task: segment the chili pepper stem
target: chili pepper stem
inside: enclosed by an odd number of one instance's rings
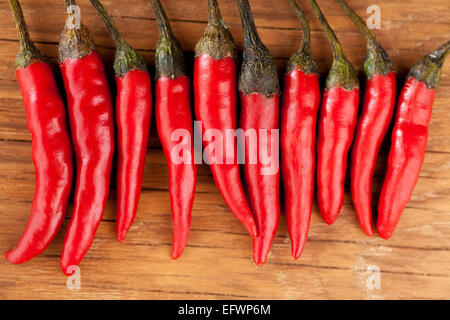
[[[450,41],[448,41],[432,52],[418,60],[410,70],[409,77],[413,77],[420,81],[425,83],[429,89],[433,89],[438,87],[440,83],[441,73],[443,64],[450,53]]]
[[[151,3],[153,7],[157,22],[160,37],[163,36],[169,38],[173,37],[173,35],[166,13],[159,0],[150,0]]]
[[[219,60],[224,57],[229,56],[236,60],[237,58],[237,51],[231,33],[223,21],[220,11],[217,0],[207,0],[208,6],[208,24],[205,31],[197,44],[195,48],[196,56],[197,57],[202,54],[206,54],[217,60]]]
[[[295,13],[302,27],[303,33],[303,37],[300,49],[301,51],[310,52],[311,52],[311,36],[310,25],[303,12],[298,5],[295,0],[288,0],[289,3],[291,8]]]
[[[298,5],[295,0],[288,0],[289,3],[292,9],[295,13],[302,27],[303,31],[303,37],[298,51],[291,56],[288,62],[287,67],[288,72],[296,68],[300,68],[304,73],[309,74],[318,74],[319,70],[317,65],[313,58],[312,54],[311,45],[311,34],[309,22],[303,12]]]
[[[248,0],[236,0],[237,2],[244,33],[244,48],[242,68],[239,80],[239,90],[245,94],[256,93],[260,93],[269,97],[280,93],[278,76],[276,66],[273,61],[273,57],[261,40],[257,32],[253,19]]]
[[[174,79],[181,75],[185,75],[185,64],[182,50],[178,40],[173,34],[166,14],[159,0],[150,0],[156,17],[159,31],[159,37],[156,49],[155,61],[156,73],[156,80],[162,76],[166,76]]]
[[[320,9],[320,8],[315,0],[308,0],[321,24],[332,46],[334,58],[332,67],[328,75],[326,85],[327,89],[338,86],[350,91],[355,88],[359,87],[358,78],[356,72],[351,64],[347,59],[337,37]]]
[[[374,33],[368,28],[366,24],[358,14],[351,8],[348,5],[344,0],[336,0],[346,14],[355,24],[359,29],[366,39],[367,49],[367,56],[364,64],[364,68],[367,78],[369,79],[373,78],[374,75],[379,74],[386,76],[395,70],[394,66],[392,61],[389,56],[379,43],[376,38]]]
[[[334,58],[337,59],[341,59],[346,60],[346,56],[345,55],[338,39],[334,32],[330,26],[327,20],[320,9],[320,8],[315,0],[308,0],[312,7],[314,12],[323,28],[332,46],[333,50]]]
[[[30,39],[28,31],[23,14],[20,4],[17,0],[10,0],[9,2],[13,12],[16,25],[19,35],[19,46],[20,44],[19,52],[16,58],[15,65],[16,69],[24,68],[31,64],[35,62],[43,61],[47,61],[46,57],[38,50]]]
[[[368,28],[366,24],[359,15],[357,15],[353,9],[349,7],[347,3],[343,0],[336,0],[337,3],[341,6],[344,11],[350,18],[358,27],[365,37],[367,41],[376,41],[376,38],[373,32]]]
[[[66,8],[66,23],[63,31],[61,37],[59,44],[59,62],[61,63],[65,60],[69,58],[81,58],[89,54],[93,51],[97,51],[95,45],[89,34],[88,29],[82,23],[79,28],[75,27],[70,27],[68,22],[72,20],[73,13],[68,10],[71,5],[76,5],[75,0],[65,0]]]
[[[101,4],[99,0],[90,0],[91,3],[101,16],[103,19],[109,31],[111,36],[115,42],[117,46],[119,46],[126,42],[111,19],[103,5]]]
[[[208,8],[208,24],[217,26],[221,24],[223,24],[223,20],[221,16],[220,11],[217,0],[207,0]]]
[[[249,4],[247,0],[237,0],[238,6],[239,11],[242,23],[244,35],[244,44],[248,44],[254,47],[259,47],[264,46],[260,38],[255,25]]]
[[[120,33],[112,20],[108,14],[104,7],[99,0],[90,0],[91,3],[95,8],[101,16],[105,23],[112,37],[115,42],[116,48],[114,66],[115,72],[117,76],[122,77],[129,71],[136,70],[147,71],[147,67],[143,58],[138,52],[131,48]]]

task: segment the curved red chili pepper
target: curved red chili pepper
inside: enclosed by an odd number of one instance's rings
[[[116,232],[117,240],[121,242],[125,240],[125,237],[135,218],[142,186],[145,162],[150,126],[152,102],[151,79],[148,71],[136,69],[126,73],[121,77],[116,75],[117,92],[116,109],[118,158],[117,179],[117,199]]]
[[[236,61],[236,51],[231,34],[224,24],[218,7],[217,0],[208,0],[209,14],[209,22],[206,30],[196,47],[196,57],[194,67],[194,78],[195,112],[197,119],[202,121],[203,134],[208,130],[218,130],[222,135],[222,141],[213,141],[223,145],[224,151],[220,157],[213,148],[207,148],[211,141],[204,141],[204,148],[210,162],[210,166],[215,182],[228,206],[232,212],[245,227],[252,237],[257,237],[257,230],[253,215],[247,202],[241,182],[238,161],[229,164],[226,160],[227,154],[237,155],[235,146],[233,150],[227,150],[226,130],[236,130]]]
[[[347,164],[348,151],[351,145],[356,124],[359,99],[359,84],[355,70],[347,59],[337,38],[320,9],[315,0],[309,0],[313,9],[328,37],[333,49],[334,58],[333,65],[328,76],[320,113],[317,147],[317,193],[319,209],[326,223],[331,224],[335,221],[341,211],[344,199],[344,183]]]
[[[266,175],[261,174],[264,166],[259,159],[257,164],[250,164],[250,154],[254,151],[247,140],[245,144],[245,153],[244,176],[248,189],[250,202],[255,216],[259,232],[258,237],[253,240],[253,259],[256,264],[265,264],[271,245],[275,236],[279,221],[280,210],[279,189],[280,185],[279,180],[279,170],[276,174]],[[259,93],[246,94],[241,90],[241,101],[242,107],[240,123],[240,127],[245,131],[252,129],[257,131],[256,139],[261,140],[259,129],[267,129],[267,142],[273,141],[271,129],[279,129],[279,94],[273,94],[269,97]],[[261,147],[258,140],[257,151]],[[271,149],[271,145],[268,143],[266,148]]]
[[[378,153],[393,116],[396,96],[396,81],[394,67],[390,58],[385,51],[377,41],[374,34],[360,17],[342,0],[336,0],[346,13],[358,27],[365,37],[367,42],[367,56],[364,67],[367,78],[361,115],[358,120],[352,151],[351,166],[351,193],[354,206],[362,229],[369,236],[373,235],[371,202],[372,194],[372,180]]]
[[[370,79],[366,79],[366,84],[361,116],[358,121],[354,141],[352,153],[350,178],[351,176],[351,191],[352,199],[362,230],[369,236],[373,235],[371,202],[372,194],[372,180],[375,169],[377,156],[382,143],[391,122],[395,105],[396,93],[396,82],[395,73],[392,72],[386,76],[381,74],[376,74]]]
[[[91,245],[104,211],[109,191],[112,160],[114,149],[114,122],[111,97],[102,61],[92,41],[89,37],[87,28],[82,24],[80,29],[68,29],[67,24],[60,41],[60,66],[67,95],[69,117],[77,167],[77,176],[73,214],[65,238],[60,264],[64,273],[70,274],[70,267],[79,264]],[[72,5],[76,2],[72,0],[67,0],[66,5]],[[71,19],[70,12],[67,19]]]
[[[446,58],[450,53],[450,41],[424,57],[414,65],[402,90],[398,102],[397,112],[392,137],[391,148],[389,153],[387,170],[379,201],[378,208],[377,232],[382,238],[387,239],[391,237],[403,211],[410,199],[417,181],[424,160],[428,136],[428,125],[430,120],[436,89],[439,85],[442,66]]]
[[[21,88],[26,114],[28,128],[32,137],[32,157],[36,172],[36,187],[29,220],[27,226],[16,247],[6,252],[6,259],[14,264],[22,263],[42,253],[48,246],[58,231],[64,218],[72,183],[73,168],[72,163],[72,152],[70,138],[66,124],[66,117],[64,104],[57,87],[52,70],[46,59],[33,44],[30,39],[20,5],[17,0],[10,0],[19,33],[20,45],[20,50],[16,60],[16,75]]]
[[[288,229],[292,245],[292,255],[295,259],[299,258],[304,248],[307,238],[311,215],[314,189],[315,167],[315,143],[316,121],[320,100],[320,91],[318,71],[318,67],[313,59],[310,44],[310,29],[308,21],[294,0],[289,0],[290,5],[298,17],[303,29],[303,39],[302,44],[298,51],[292,55],[288,63],[287,72],[284,76],[284,86],[282,99],[281,118],[281,169],[285,198],[285,210]]]
[[[248,0],[237,0],[244,33],[244,45],[243,62],[239,82],[239,88],[242,108],[240,120],[240,127],[246,132],[254,130],[257,141],[256,148],[249,144],[251,139],[245,139],[245,154],[244,177],[248,187],[250,204],[255,217],[259,233],[257,238],[253,240],[253,259],[256,264],[264,264],[277,230],[280,212],[279,189],[279,176],[278,163],[276,172],[270,173],[262,172],[265,167],[260,156],[262,148],[278,151],[279,107],[279,87],[277,71],[273,58],[258,36],[249,5]],[[278,161],[278,157],[272,154],[268,150],[267,154],[274,160]],[[249,162],[257,152],[258,158],[256,163]],[[267,143],[262,135],[266,131]],[[271,145],[276,142],[276,146]]]
[[[172,160],[172,151],[179,142],[172,140],[172,132],[178,129],[182,129],[189,133],[189,137],[193,137],[192,118],[190,111],[190,87],[189,78],[184,75],[180,75],[176,79],[172,79],[166,76],[161,76],[157,79],[155,91],[156,97],[156,118],[158,134],[161,141],[168,164],[169,172],[169,189],[171,202],[173,221],[173,245],[172,258],[177,259],[182,253],[188,240],[189,230],[191,222],[191,213],[195,194],[196,178],[196,166],[194,162],[194,150],[192,140],[183,141],[190,152],[188,156],[189,162],[178,164]]]
[[[90,0],[104,20],[116,45],[116,55],[114,65],[117,88],[116,109],[118,159],[117,180],[117,203],[116,226],[116,236],[118,241],[123,242],[130,227],[135,218],[142,185],[147,146],[148,142],[152,103],[151,79],[144,60],[140,54],[129,46],[116,27],[101,3],[97,0]]]
[[[158,0],[151,0],[152,5],[157,19],[159,31],[159,38],[156,50],[156,85],[155,92],[156,98],[155,107],[157,131],[168,163],[169,173],[169,190],[171,202],[173,225],[173,243],[172,258],[177,259],[182,253],[187,243],[191,221],[191,215],[195,192],[197,171],[194,159],[194,155],[192,118],[190,104],[190,82],[185,72],[183,52],[171,29],[163,8]],[[173,153],[177,151],[176,157],[180,155],[180,145],[182,149],[183,160],[180,164]],[[180,136],[176,135],[176,130],[180,132]]]

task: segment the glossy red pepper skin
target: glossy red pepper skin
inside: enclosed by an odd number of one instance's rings
[[[355,88],[350,91],[338,86],[325,90],[320,113],[317,147],[317,194],[319,209],[323,218],[327,224],[332,224],[336,219],[341,211],[344,200],[344,183],[347,166],[348,151],[352,143],[356,124],[359,99],[359,89]]]
[[[364,232],[370,236],[373,234],[371,201],[372,195],[372,180],[375,168],[377,156],[382,143],[391,122],[394,111],[396,99],[396,80],[395,73],[393,72],[386,76],[378,74],[367,80],[365,90],[361,116],[358,120],[352,151],[351,168],[351,193],[353,202],[358,218],[360,224]]]
[[[253,239],[253,243],[254,249],[253,256],[255,264],[263,264],[265,263],[279,223],[280,209],[279,186],[280,188],[279,171],[278,169],[275,174],[269,175],[265,175],[261,174],[264,167],[259,156],[256,164],[251,164],[249,154],[254,151],[247,138],[245,145],[245,153],[244,176],[248,191],[251,208],[254,214],[259,233],[257,238]],[[257,150],[260,150],[260,134],[259,129],[267,129],[267,149],[271,151],[272,129],[279,129],[280,112],[279,105],[279,95],[275,94],[269,97],[258,93],[248,94],[241,93],[241,102],[242,106],[240,122],[240,127],[245,131],[252,129],[256,130],[257,142]],[[277,143],[279,139],[274,139]]]
[[[173,222],[173,243],[172,258],[177,259],[182,253],[187,243],[191,221],[191,214],[195,193],[197,169],[194,160],[193,133],[193,124],[190,106],[190,88],[189,77],[182,75],[174,79],[162,75],[156,82],[155,93],[156,98],[155,105],[156,124],[159,137],[167,160],[169,172],[169,190],[171,203]],[[172,141],[172,133],[178,129],[186,130],[184,131],[190,135],[183,142],[190,151],[188,158],[190,163],[175,163],[172,159],[172,153],[175,146],[179,144],[181,140]]]
[[[300,257],[307,240],[312,208],[315,177],[315,154],[316,122],[320,99],[320,90],[318,74],[306,74],[301,70],[297,68],[284,75],[284,84],[281,113],[281,169],[285,200],[285,210],[288,229],[292,245],[292,254],[294,258]]]
[[[196,118],[202,122],[203,137],[206,130],[219,130],[223,138],[221,142],[224,148],[222,159],[219,159],[208,146],[210,141],[203,142],[207,158],[211,161],[210,166],[215,182],[227,205],[232,212],[245,227],[252,237],[257,237],[257,230],[253,215],[247,202],[241,182],[239,167],[237,160],[236,144],[233,144],[234,149],[229,150],[227,145],[226,136],[226,130],[235,130],[237,122],[236,117],[237,85],[235,60],[229,56],[216,60],[204,53],[196,58],[194,66],[194,78],[195,110]],[[234,154],[233,163],[228,164],[226,158],[226,154]]]
[[[35,168],[36,187],[30,217],[26,228],[17,246],[5,254],[7,260],[13,263],[22,263],[40,254],[46,249],[58,231],[65,216],[69,196],[72,185],[73,170],[72,161],[72,149],[66,121],[65,107],[57,87],[50,65],[42,61],[17,70],[16,74],[21,88],[25,107],[28,127],[32,137],[32,157]]]
[[[114,121],[111,96],[102,62],[98,53],[95,50],[81,58],[67,58],[60,65],[67,95],[70,125],[77,168],[77,175],[73,214],[65,238],[60,264],[64,273],[69,274],[68,267],[79,264],[91,245],[98,226],[102,218],[109,191],[112,160],[114,149]]]
[[[128,72],[122,77],[116,76],[117,91],[116,106],[117,137],[118,157],[117,188],[118,195],[117,196],[116,235],[119,242],[124,241],[126,234],[130,227],[135,217],[137,209],[142,185],[145,161],[150,127],[152,103],[151,80],[149,72],[140,70],[133,70]]]
[[[398,101],[398,107],[392,136],[391,149],[389,154],[387,172],[380,196],[378,208],[377,232],[382,238],[387,239],[391,237],[403,211],[409,201],[418,179],[421,168],[424,160],[428,136],[428,126],[431,116],[432,107],[435,95],[435,89],[428,88],[424,82],[418,80],[413,77],[409,77],[403,88]]]

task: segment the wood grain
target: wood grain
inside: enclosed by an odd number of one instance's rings
[[[425,162],[412,198],[392,239],[386,241],[376,236],[367,238],[360,229],[347,192],[342,214],[333,226],[326,226],[314,206],[308,242],[304,254],[297,262],[290,257],[290,243],[283,213],[278,232],[267,263],[264,267],[256,267],[252,262],[252,244],[244,229],[231,214],[221,197],[206,165],[200,165],[189,245],[179,261],[171,261],[171,216],[167,185],[168,175],[165,160],[153,125],[147,158],[143,189],[137,218],[124,244],[117,243],[114,238],[115,208],[115,188],[113,184],[104,216],[92,247],[81,265],[82,290],[66,289],[66,278],[59,269],[59,257],[66,228],[70,218],[71,207],[58,235],[44,254],[23,265],[15,266],[0,258],[0,298],[15,299],[321,299],[448,299],[450,290],[450,115],[450,62],[443,67],[441,86],[437,92],[430,125],[429,140]],[[22,99],[14,71],[14,59],[18,49],[17,34],[7,1],[0,1],[0,217],[0,251],[4,252],[16,243],[27,221],[34,189],[34,170],[30,156],[31,148],[30,135],[27,131]],[[414,61],[450,38],[450,14],[447,1],[393,0],[389,1],[347,0],[362,17],[367,17],[366,8],[374,3],[381,7],[382,27],[376,34],[397,65],[400,85]],[[290,55],[298,48],[301,31],[285,0],[250,0],[255,19],[262,39],[273,54],[281,74]],[[139,49],[149,64],[153,64],[157,34],[156,23],[149,2],[142,0],[103,0],[104,4],[131,45]],[[32,1],[21,0],[32,38],[53,63],[56,75],[60,78],[56,63],[57,45],[64,20],[63,2],[54,0]],[[174,30],[192,63],[192,52],[206,25],[206,0],[163,0]],[[349,58],[360,72],[365,55],[364,39],[334,1],[318,1],[342,43]],[[103,58],[110,76],[112,76],[113,44],[101,20],[88,2],[79,0],[84,23],[88,26]],[[331,65],[331,49],[316,19],[305,1],[298,1],[311,21],[313,49],[323,77]],[[242,48],[242,38],[238,13],[233,0],[220,0],[223,17],[231,30],[238,46]],[[374,201],[380,189],[386,164],[389,139],[385,140],[377,166],[374,182]],[[377,265],[381,272],[381,289],[369,289],[366,283],[368,277],[367,266]]]

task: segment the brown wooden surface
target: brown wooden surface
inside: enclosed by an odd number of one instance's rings
[[[360,229],[348,193],[341,216],[333,226],[326,226],[314,206],[308,243],[302,257],[296,261],[292,259],[284,214],[267,263],[264,267],[256,267],[252,262],[251,240],[223,202],[206,165],[200,166],[189,244],[179,261],[171,261],[171,217],[168,192],[166,165],[154,128],[147,158],[143,191],[136,220],[124,244],[115,241],[114,232],[115,187],[111,192],[106,211],[92,247],[81,264],[82,290],[67,290],[66,278],[59,269],[59,256],[71,209],[58,236],[42,255],[23,265],[15,266],[0,258],[0,298],[101,299],[108,298],[199,299],[314,299],[449,298],[450,280],[450,65],[448,61],[443,68],[441,85],[437,93],[430,125],[429,140],[425,162],[413,195],[393,237],[386,242],[376,235],[371,238],[365,236]],[[34,170],[30,156],[31,146],[20,91],[15,77],[14,60],[18,47],[16,30],[7,1],[0,1],[0,251],[4,252],[17,242],[28,218],[34,187]],[[366,7],[377,3],[381,8],[382,28],[375,33],[397,65],[400,85],[414,61],[450,38],[450,0],[378,0],[347,0],[366,19]],[[297,21],[284,0],[250,0],[261,37],[275,57],[281,74],[289,56],[296,50],[299,43],[300,31]],[[104,4],[131,45],[140,50],[149,63],[153,63],[157,34],[154,16],[147,0],[103,0]],[[32,38],[43,52],[56,63],[57,44],[64,21],[63,0],[21,0]],[[174,30],[185,50],[192,52],[206,25],[206,0],[163,0]],[[349,58],[359,71],[365,56],[365,41],[352,23],[332,0],[318,1],[340,39]],[[83,21],[89,28],[110,73],[113,56],[113,44],[101,20],[87,0],[80,1]],[[313,50],[323,76],[331,66],[331,48],[305,0],[298,1],[312,23]],[[233,0],[220,0],[221,10],[240,48],[242,44],[239,16]],[[381,289],[371,289],[366,286],[369,265],[377,265],[381,271]],[[376,172],[374,191],[380,191],[389,141],[383,147]]]

